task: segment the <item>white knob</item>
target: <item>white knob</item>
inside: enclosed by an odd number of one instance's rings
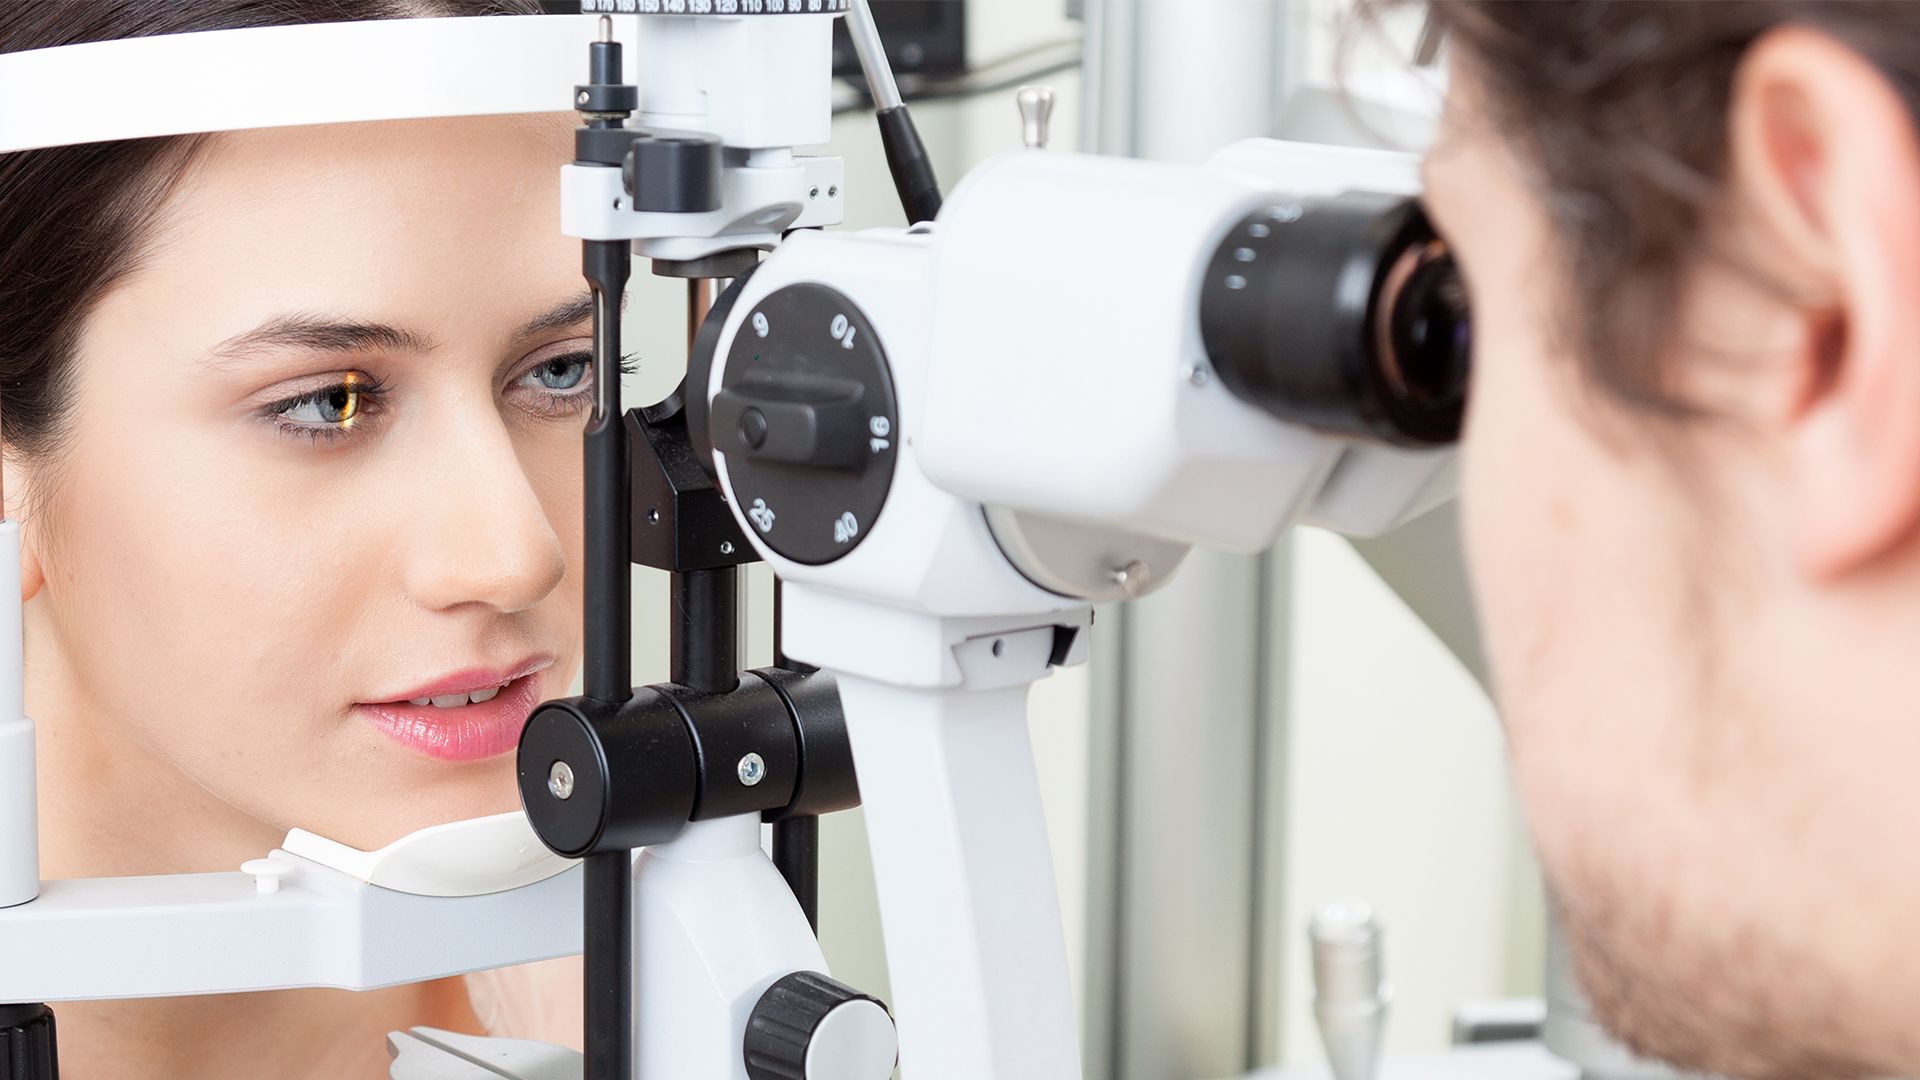
[[[241,866],[241,872],[253,876],[259,893],[263,895],[275,894],[279,891],[282,879],[292,871],[292,867],[287,863],[269,858],[249,860]]]

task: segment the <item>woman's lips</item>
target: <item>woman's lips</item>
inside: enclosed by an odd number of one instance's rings
[[[475,761],[497,756],[515,749],[527,719],[542,700],[540,672],[533,672],[511,680],[490,700],[448,708],[415,705],[408,701],[355,705],[353,710],[393,740],[436,759],[451,761]]]

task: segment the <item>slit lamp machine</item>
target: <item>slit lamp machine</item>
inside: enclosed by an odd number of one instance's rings
[[[398,1080],[885,1080],[898,1066],[910,1080],[1068,1080],[1082,1075],[1061,921],[1026,724],[1030,684],[1085,657],[1095,603],[1140,597],[1168,580],[1193,547],[1258,552],[1300,521],[1352,534],[1379,534],[1449,498],[1467,375],[1467,308],[1457,271],[1419,207],[1410,156],[1251,139],[1192,167],[1046,150],[1049,94],[1020,93],[1026,147],[980,165],[943,198],[863,3],[850,0],[585,0],[586,14],[309,25],[120,40],[0,56],[0,152],[130,138],[334,122],[575,110],[580,123],[557,214],[593,289],[596,402],[585,432],[585,693],[537,708],[518,748],[523,812],[430,828],[368,853],[295,829],[279,848],[229,873],[42,882],[37,865],[33,726],[23,707],[19,605],[0,603],[0,1004],[0,1078],[55,1080],[55,1002],[310,987],[373,989],[585,951],[586,1052],[421,1029],[389,1037]],[[814,933],[814,819],[860,803],[866,810],[894,1000],[886,1002],[832,980]],[[908,227],[836,233],[847,195],[841,160],[797,151],[831,142],[833,21],[844,17],[860,54]],[[686,379],[666,400],[630,411],[621,402],[619,310],[634,256],[688,283],[692,352]],[[1385,1003],[1370,926],[1362,919],[1317,939],[1332,1033],[1365,1059]],[[632,687],[629,572],[635,562],[671,572],[674,600],[669,683]],[[782,582],[779,666],[742,672],[735,646],[739,566],[760,559]],[[0,523],[0,596],[18,596],[18,527]]]

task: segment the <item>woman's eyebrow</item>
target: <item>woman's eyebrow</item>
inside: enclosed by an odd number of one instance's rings
[[[582,294],[532,318],[522,325],[514,335],[516,339],[530,338],[565,329],[569,329],[591,318],[593,313],[594,301],[591,292]]]
[[[432,340],[415,332],[385,324],[371,323],[315,315],[295,314],[274,317],[247,331],[224,340],[208,351],[207,362],[216,367],[227,367],[254,354],[278,351],[353,353],[374,350],[397,352],[430,352],[437,346]]]

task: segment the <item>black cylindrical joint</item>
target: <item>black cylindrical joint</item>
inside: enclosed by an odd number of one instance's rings
[[[729,693],[703,694],[672,686],[654,688],[678,703],[692,733],[699,759],[699,782],[691,820],[708,820],[743,814],[776,811],[789,805],[801,781],[801,755],[794,721],[785,697],[758,674],[749,674]]]
[[[691,821],[696,799],[699,756],[682,714],[674,702],[652,689],[642,689],[621,706],[591,698],[569,698],[546,703],[530,717],[520,742],[517,770],[522,802],[540,840],[557,853],[572,859],[607,852],[622,852],[672,839]]]
[[[698,570],[672,575],[673,606],[670,642],[671,681],[680,686],[707,693],[728,693],[739,684],[738,636],[738,568],[730,567],[711,570]]]
[[[0,1080],[58,1080],[59,1074],[55,1021],[52,1011],[42,1004],[0,1004]]]
[[[624,117],[638,108],[638,87],[631,85],[588,84],[576,86],[574,102],[579,111],[590,114],[613,114]]]
[[[903,105],[879,111],[877,115],[884,151],[896,189],[910,224],[934,220],[942,206],[942,197],[931,159],[914,125],[907,107]]]
[[[1465,410],[1470,357],[1470,321],[1464,284],[1450,254],[1413,197],[1354,192],[1331,197],[1287,202],[1255,212],[1235,224],[1212,256],[1201,290],[1201,330],[1208,356],[1220,379],[1233,393],[1280,419],[1320,430],[1418,447],[1456,442]]]
[[[771,685],[786,702],[794,722],[800,750],[800,784],[791,802],[783,809],[768,814],[769,821],[796,816],[816,816],[859,806],[860,792],[844,714],[832,674],[824,671],[801,672],[775,668],[755,670],[751,673]]]
[[[721,207],[722,144],[717,137],[700,132],[646,131],[632,141],[623,159],[623,183],[635,210],[648,212],[699,213],[715,210]]]

